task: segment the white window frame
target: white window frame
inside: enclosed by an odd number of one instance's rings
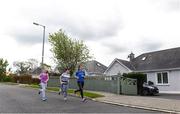
[[[156,77],[156,84],[159,85],[169,85],[169,72],[168,71],[164,71],[162,72],[157,72],[155,73]],[[163,77],[162,73],[167,73],[167,77],[168,83],[163,83]],[[158,73],[162,74],[161,75],[162,83],[158,83]]]

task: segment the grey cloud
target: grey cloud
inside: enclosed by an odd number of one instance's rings
[[[33,34],[30,35],[26,34],[15,34],[14,36],[16,41],[19,43],[27,45],[28,43],[29,45],[36,44],[42,42],[42,38],[40,38],[40,36]]]
[[[59,2],[56,4],[50,1],[50,5],[46,4],[45,6],[37,7],[35,6],[31,9],[24,8],[21,13],[22,13],[25,18],[29,21],[37,21],[42,23],[46,25],[48,29],[47,33],[52,33],[60,29],[66,30],[67,34],[68,34],[74,38],[84,40],[94,41],[103,39],[111,37],[117,35],[117,34],[123,27],[122,21],[120,16],[120,12],[114,10],[107,12],[107,16],[101,15],[101,11],[104,13],[104,9],[99,11],[99,15],[94,15],[92,14],[96,12],[86,12],[86,8],[81,14],[78,10],[77,12],[73,10],[75,8],[68,8],[64,7],[64,3],[62,4],[57,4],[61,2]],[[88,13],[89,13],[88,16],[84,16]],[[82,7],[83,11],[84,7]],[[68,1],[67,4],[68,6]],[[52,7],[53,4],[53,9]],[[92,17],[95,16],[97,17]]]
[[[164,9],[166,11],[180,11],[180,0],[151,0],[154,4],[158,4],[158,7]]]
[[[180,11],[180,0],[172,0],[168,1],[168,6],[170,10]]]
[[[43,39],[43,29],[38,29],[38,27],[35,31],[35,29],[31,29],[28,27],[14,27],[17,29],[12,29],[8,31],[8,35],[9,33],[11,37],[13,37],[16,42],[20,44],[27,45],[34,45],[40,43],[42,43]],[[47,42],[47,32],[45,38],[46,40],[45,41]]]
[[[97,27],[96,29],[96,26],[85,24],[79,27],[77,26],[69,26],[67,29],[68,31],[74,35],[77,35],[80,39],[87,40],[98,40],[110,37],[115,36],[120,28],[120,25],[119,24],[115,24],[115,22],[109,22],[105,24],[103,23],[98,26],[102,26],[101,27]]]
[[[55,28],[59,28],[57,27],[64,29],[67,33],[71,34],[71,35],[83,40],[99,40],[113,36],[115,36],[118,32],[120,30],[123,28],[122,23],[120,20],[121,19],[117,16],[104,20],[98,22],[94,20],[77,19],[72,19],[75,17],[70,17],[63,15],[62,15],[55,18],[51,17],[46,19],[48,20],[44,21],[49,24],[48,25],[53,27]]]
[[[140,50],[147,51],[155,51],[161,48],[163,45],[160,41],[148,40],[144,38],[142,42],[139,43],[139,46]]]
[[[108,53],[111,54],[123,53],[128,51],[128,48],[124,46],[118,45],[114,43],[102,43],[105,47],[109,49]]]

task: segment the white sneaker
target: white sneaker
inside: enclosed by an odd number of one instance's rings
[[[67,101],[67,98],[65,96],[64,100]]]
[[[85,102],[86,100],[86,98],[84,98],[83,97],[82,102]]]
[[[48,98],[43,98],[42,101],[46,101],[47,99]]]

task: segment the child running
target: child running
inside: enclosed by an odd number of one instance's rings
[[[45,92],[46,91],[47,83],[49,79],[48,71],[44,70],[43,71],[40,75],[40,77],[39,75],[41,90],[40,88],[39,93],[41,96],[41,100],[46,101],[47,99]]]
[[[77,82],[79,89],[74,91],[75,95],[77,93],[75,92],[80,92],[80,93],[83,103],[86,99],[85,100],[83,92],[84,82],[85,73],[82,69],[82,65],[79,65],[78,70],[76,73]]]
[[[67,101],[67,95],[69,80],[70,76],[69,71],[69,69],[65,69],[64,73],[60,76],[60,84],[61,92],[59,92],[60,95],[60,93],[64,96],[64,100]]]

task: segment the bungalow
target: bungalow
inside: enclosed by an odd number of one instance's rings
[[[106,74],[104,75],[114,75],[119,73],[124,74],[122,73],[136,72],[140,72],[146,74],[147,78],[147,81],[151,81],[154,82],[155,85],[157,85],[160,91],[160,93],[180,93],[180,50],[180,46],[179,48],[175,48],[158,51],[146,53],[142,54],[135,58],[133,53],[132,53],[128,56],[130,59],[130,61],[128,61],[115,58],[113,62],[112,62],[104,73]]]
[[[88,61],[84,63],[84,68],[88,76],[99,76],[103,75],[105,71],[107,68],[106,66],[99,62],[95,60],[91,60],[93,61]]]
[[[104,73],[107,68],[108,67],[99,62],[95,60],[90,60],[92,61],[87,61],[83,63],[82,62],[83,68],[87,76],[100,76],[104,75]],[[55,67],[53,71],[53,74],[59,74],[59,76],[62,72],[63,71],[59,71],[58,68],[59,67]],[[77,69],[77,67],[75,71],[74,73],[75,73]],[[76,74],[72,74],[74,75]]]

